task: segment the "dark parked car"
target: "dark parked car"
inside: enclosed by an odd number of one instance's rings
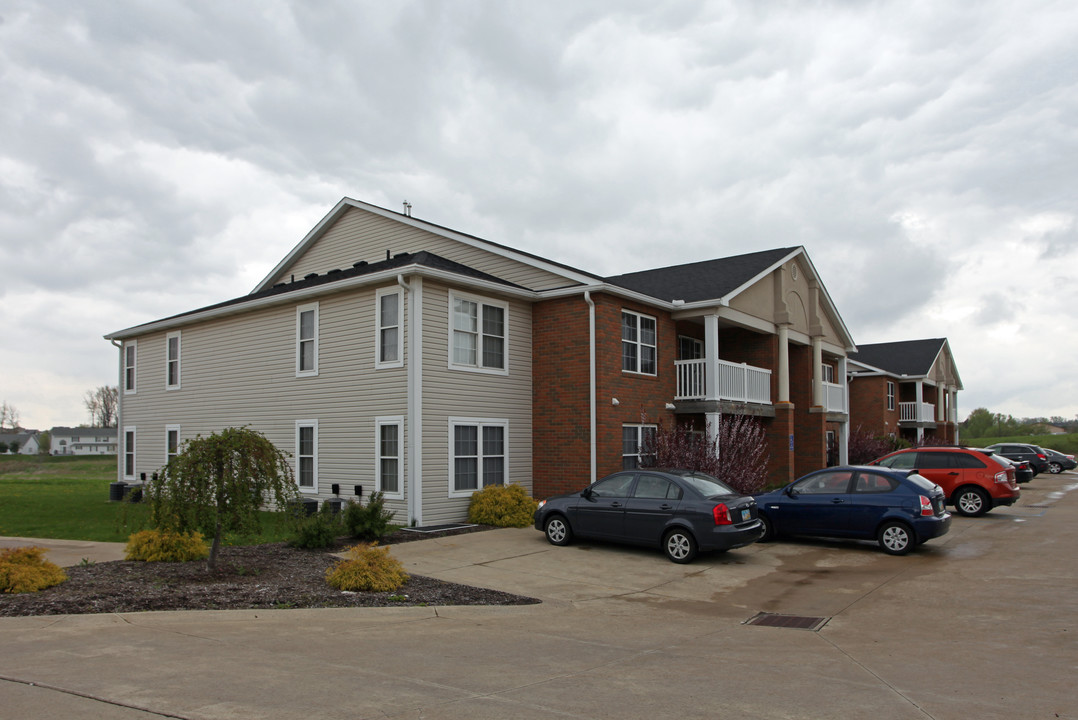
[[[1041,448],[1034,445],[1010,443],[999,443],[990,445],[986,448],[998,454],[1013,460],[1028,460],[1035,476],[1050,469],[1047,453]]]
[[[544,532],[548,541],[555,545],[568,545],[574,537],[613,541],[662,548],[671,561],[688,564],[700,551],[723,551],[752,544],[764,534],[763,526],[758,518],[756,501],[750,496],[741,495],[711,475],[687,470],[648,468],[622,471],[603,478],[580,492],[552,497],[540,502],[534,516],[534,527]]]
[[[940,486],[959,514],[967,516],[979,516],[998,506],[1014,504],[1022,494],[1016,482],[1016,469],[1000,456],[987,449],[946,446],[901,449],[875,460],[871,464],[898,470],[915,470],[922,476]]]
[[[950,529],[951,515],[945,509],[946,498],[941,488],[913,471],[900,471],[868,466],[839,466],[811,473],[778,490],[756,496],[760,518],[765,526],[765,540],[788,535],[875,540],[884,552],[894,555],[904,555],[926,540],[944,535]]]
[[[1044,450],[1048,457],[1049,465],[1049,472],[1053,474],[1057,474],[1065,470],[1070,470],[1075,469],[1078,465],[1073,455],[1068,455],[1051,449],[1045,448]]]
[[[993,453],[992,458],[998,462],[1009,464],[1015,468],[1015,478],[1017,483],[1022,484],[1026,483],[1032,480],[1034,474],[1030,466],[1029,462],[1024,460],[1018,461]]]

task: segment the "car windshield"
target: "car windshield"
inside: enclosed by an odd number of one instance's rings
[[[705,497],[712,497],[726,495],[736,495],[737,493],[718,479],[703,473],[695,472],[689,474],[681,475],[681,478],[688,484]]]

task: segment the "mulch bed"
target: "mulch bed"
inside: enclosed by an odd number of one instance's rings
[[[180,610],[419,606],[438,605],[518,605],[538,603],[536,599],[414,575],[398,591],[344,593],[326,584],[325,571],[340,560],[329,553],[342,551],[348,542],[328,550],[303,550],[278,543],[261,545],[222,547],[216,570],[210,573],[204,561],[181,563],[156,563],[125,561],[101,562],[67,568],[68,581],[36,593],[0,594],[0,616],[20,616]],[[380,543],[385,545],[490,529],[487,525],[428,534],[398,530]]]

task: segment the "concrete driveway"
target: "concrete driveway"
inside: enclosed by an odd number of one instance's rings
[[[886,556],[869,544],[812,541],[758,545],[681,566],[668,562],[660,553],[592,543],[553,548],[534,530],[504,530],[396,545],[392,551],[415,573],[531,595],[545,601],[534,606],[197,612],[0,619],[0,718],[161,718],[717,718],[1078,718],[1073,678],[1078,665],[1078,561],[1078,475],[1037,477],[1023,489],[1022,503],[976,519],[956,518],[951,533],[902,558]],[[827,622],[817,631],[745,625],[758,612],[820,617]]]

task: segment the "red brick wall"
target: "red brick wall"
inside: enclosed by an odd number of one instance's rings
[[[850,425],[853,430],[860,426],[873,432],[897,432],[899,418],[898,397],[893,411],[887,410],[887,377],[855,377],[850,383]]]

